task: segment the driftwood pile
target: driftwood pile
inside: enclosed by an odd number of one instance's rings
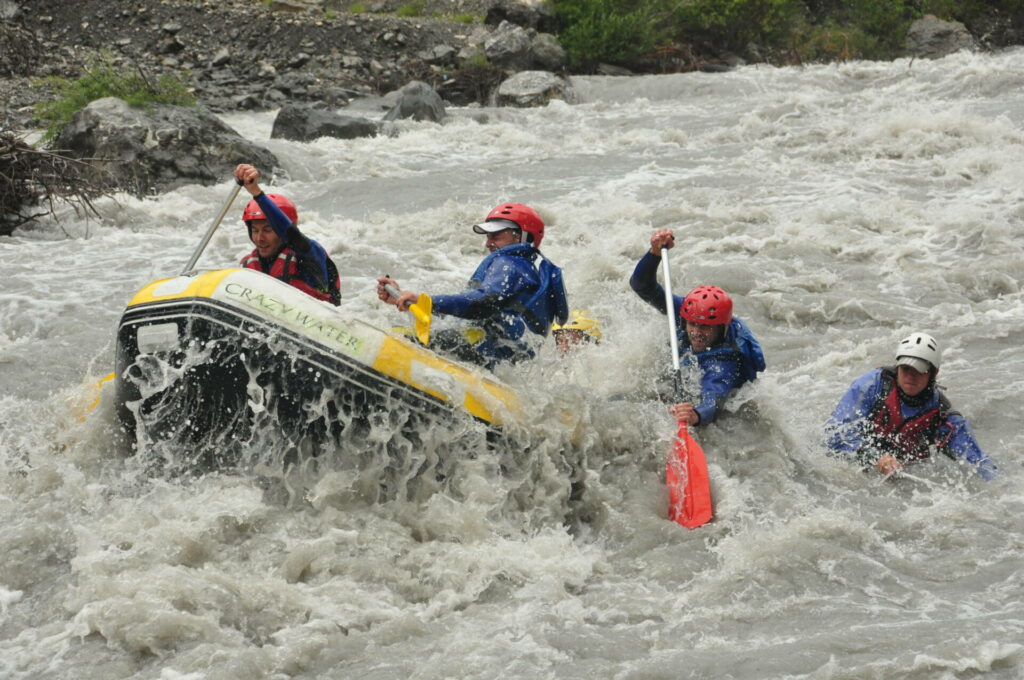
[[[97,183],[95,167],[90,170],[89,159],[72,159],[54,151],[36,149],[10,131],[0,129],[0,236],[10,235],[15,228],[33,219],[48,215],[55,216],[58,207],[69,204],[79,213],[96,213],[92,201],[101,196],[110,195],[111,191]]]

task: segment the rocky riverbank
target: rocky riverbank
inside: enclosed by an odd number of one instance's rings
[[[416,17],[396,0],[375,3],[366,12],[351,13],[332,0],[0,0],[0,94],[5,105],[0,113],[6,127],[17,129],[33,125],[33,104],[53,95],[40,80],[49,75],[75,77],[104,50],[118,65],[138,70],[154,82],[161,74],[172,73],[187,81],[201,104],[216,112],[279,107],[284,102],[320,102],[341,107],[349,98],[384,93],[417,78],[441,89],[448,84],[449,100],[472,100],[485,90],[464,74],[461,83],[449,83],[462,65],[484,62],[475,56],[506,18],[534,36],[551,28],[553,19],[541,5],[505,2],[505,0],[427,0],[415,4]],[[490,76],[478,68],[473,77],[498,80],[516,67],[514,62]]]
[[[132,69],[154,82],[162,75],[173,74],[186,81],[200,104],[212,111],[278,108],[286,102],[320,104],[337,109],[355,97],[384,94],[417,79],[429,83],[448,102],[459,105],[486,100],[498,84],[513,72],[530,69],[560,72],[566,67],[565,55],[553,34],[558,32],[557,21],[540,0],[282,0],[0,0],[0,127],[16,130],[39,126],[33,115],[35,103],[53,97],[44,76],[76,77],[102,53],[121,68]],[[933,58],[957,49],[994,48],[1016,43],[1011,17],[996,16],[972,35],[964,25],[925,17],[908,34],[906,54]],[[696,54],[691,45],[658,57],[672,62],[652,64],[652,70],[724,69],[744,59],[729,54]]]

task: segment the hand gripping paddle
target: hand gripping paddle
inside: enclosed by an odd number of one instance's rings
[[[417,302],[411,304],[407,309],[414,316],[414,331],[419,341],[425,346],[429,345],[432,308],[432,300],[426,293],[420,293]],[[384,286],[388,294],[397,299],[400,295],[400,291],[394,286],[388,284]]]
[[[666,482],[669,493],[668,518],[689,529],[697,528],[711,520],[713,515],[708,473],[704,451],[689,433],[687,423],[679,419],[677,436],[669,453],[666,465]],[[678,394],[681,381],[675,315],[675,308],[671,285],[668,249],[663,247],[662,254],[664,285],[666,300],[666,313],[669,320],[670,340],[674,371],[675,394]]]

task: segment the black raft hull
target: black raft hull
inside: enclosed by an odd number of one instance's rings
[[[514,421],[519,408],[513,392],[480,370],[445,359],[405,339],[346,316],[341,310],[313,299],[298,290],[253,270],[231,269],[157,281],[143,288],[130,302],[119,324],[116,349],[117,411],[129,448],[162,466],[178,469],[204,470],[297,463],[330,453],[360,459],[363,465],[392,464],[399,458],[410,476],[429,463],[440,436],[462,447],[493,439],[504,423]]]

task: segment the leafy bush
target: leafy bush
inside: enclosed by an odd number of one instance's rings
[[[848,61],[852,59],[869,58],[879,51],[878,40],[864,33],[860,28],[849,26],[842,26],[830,21],[820,26],[801,27],[793,32],[790,54],[797,63],[814,62]]]
[[[586,68],[600,62],[625,63],[650,52],[668,39],[669,35],[663,19],[666,11],[657,3],[640,0],[554,0],[554,7],[556,14],[565,27],[559,36],[560,41],[567,53],[571,66],[579,68]]]
[[[693,48],[709,57],[729,51],[748,56],[755,51],[774,60],[794,62],[860,58],[887,59],[902,55],[909,24],[928,13],[943,19],[961,21],[971,29],[988,33],[998,26],[1005,34],[1001,44],[1010,44],[1024,29],[1024,0],[550,0],[563,28],[559,38],[569,55],[571,67],[585,69],[600,61],[628,64],[653,51],[686,51]]]
[[[167,104],[195,106],[195,98],[189,91],[186,83],[173,75],[162,75],[154,83],[139,70],[132,71],[115,67],[109,57],[103,57],[89,64],[82,76],[75,80],[51,75],[43,80],[59,94],[59,99],[41,103],[36,106],[36,114],[48,127],[43,139],[53,140],[70,121],[73,115],[93,101],[110,96],[117,97],[134,107],[146,107],[157,104]]]
[[[861,54],[854,55],[858,58],[890,58],[900,53],[910,24],[922,15],[917,0],[858,0],[854,2],[836,2],[829,14],[829,21],[853,28],[864,36]]]
[[[692,35],[702,42],[714,45],[719,49],[745,53],[750,43],[784,48],[790,43],[794,27],[798,25],[804,16],[804,3],[799,0],[694,0],[680,5],[675,14],[677,23],[682,33]]]
[[[348,7],[348,12],[354,14],[361,14],[367,12],[367,6],[363,3],[359,2],[353,4]]]

